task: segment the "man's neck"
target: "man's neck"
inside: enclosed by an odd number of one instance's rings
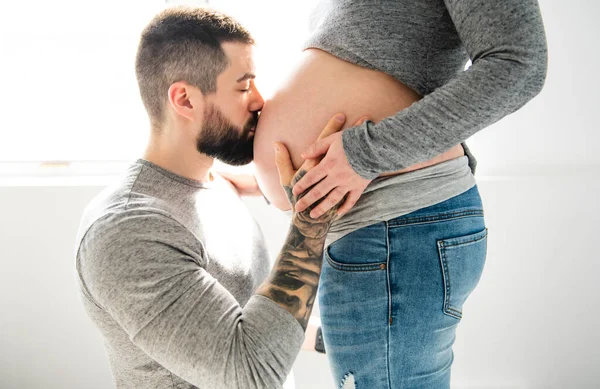
[[[211,181],[210,170],[214,164],[214,159],[198,152],[193,146],[177,144],[182,142],[169,142],[163,139],[157,139],[151,135],[150,141],[144,153],[142,158],[171,172],[186,178],[198,181],[207,182]]]

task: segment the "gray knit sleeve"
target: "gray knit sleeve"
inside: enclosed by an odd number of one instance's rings
[[[199,242],[189,231],[169,217],[149,212],[126,212],[99,221],[90,229],[80,247],[80,277],[84,281],[87,295],[99,307],[109,313],[127,334],[132,342],[149,356],[170,371],[195,386],[202,388],[281,388],[290,371],[304,339],[304,332],[295,317],[264,296],[253,295],[243,308],[229,291],[204,269],[209,259],[197,255]]]
[[[471,0],[444,0],[455,27],[472,61],[471,67],[408,108],[375,124],[371,122],[346,130],[343,134],[343,144],[348,160],[357,173],[366,178],[373,178],[383,172],[399,170],[430,159],[464,141],[472,135],[518,109],[539,93],[545,81],[547,66],[547,44],[540,10],[536,0],[513,0],[493,1]]]

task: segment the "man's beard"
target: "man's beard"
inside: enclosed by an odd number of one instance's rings
[[[253,146],[254,136],[250,130],[256,127],[258,119],[258,112],[254,112],[252,117],[247,121],[242,129],[231,122],[218,108],[211,104],[205,109],[204,116],[204,126],[197,140],[197,150],[202,153],[228,164],[238,166],[250,163],[253,159]]]

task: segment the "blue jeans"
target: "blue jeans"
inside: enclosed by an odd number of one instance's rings
[[[365,227],[353,232],[334,242],[325,250],[319,297],[324,342],[334,378],[341,388],[376,389],[445,389],[450,387],[450,376],[456,327],[462,316],[463,304],[480,279],[486,256],[487,230],[485,226],[481,200],[478,190],[476,185],[469,190],[448,200],[394,219]]]

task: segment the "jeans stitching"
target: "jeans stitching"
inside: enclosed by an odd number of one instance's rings
[[[325,252],[325,258],[331,267],[341,271],[355,271],[353,272],[362,271],[370,271],[385,270],[381,269],[381,265],[386,263],[384,262],[377,263],[371,264],[344,264],[337,262],[330,258],[326,247]]]
[[[449,302],[451,294],[450,283],[450,276],[448,271],[446,257],[443,242],[438,240],[437,244],[438,248],[438,252],[440,256],[440,260],[442,268],[442,273],[444,285],[444,299],[443,312],[449,315],[458,319],[461,319],[462,313],[453,309],[449,307]]]
[[[392,308],[392,298],[390,276],[390,253],[391,251],[389,235],[389,227],[387,222],[385,222],[386,230],[386,246],[387,250],[386,265],[387,285],[388,297],[388,314],[389,318],[388,325],[388,338],[386,352],[387,352],[386,361],[388,388],[391,389],[390,357],[391,331],[392,319],[393,315]]]
[[[488,233],[487,232],[487,228],[483,231],[485,231],[482,236],[462,242],[451,244],[447,244],[443,242],[447,241],[452,239],[448,239],[439,241],[440,245],[444,248],[447,248],[461,246],[470,244],[478,242],[486,238],[487,238]]]
[[[450,274],[448,270],[446,252],[448,248],[462,246],[472,244],[486,239],[488,234],[488,230],[486,227],[482,232],[474,234],[476,237],[467,241],[450,244],[444,243],[454,239],[437,240],[438,251],[442,269],[442,273],[444,285],[444,304],[443,309],[444,313],[458,319],[462,319],[462,312],[450,306],[451,290]]]
[[[462,318],[462,312],[457,310],[450,307],[448,307],[447,306],[446,311],[451,311],[451,312],[456,314],[456,317],[458,317]]]
[[[480,216],[484,217],[484,212],[481,210],[467,210],[469,211],[464,211],[447,213],[431,216],[414,217],[405,219],[395,220],[389,221],[389,226],[391,228],[409,225],[430,223],[445,220],[451,220],[465,217]]]

